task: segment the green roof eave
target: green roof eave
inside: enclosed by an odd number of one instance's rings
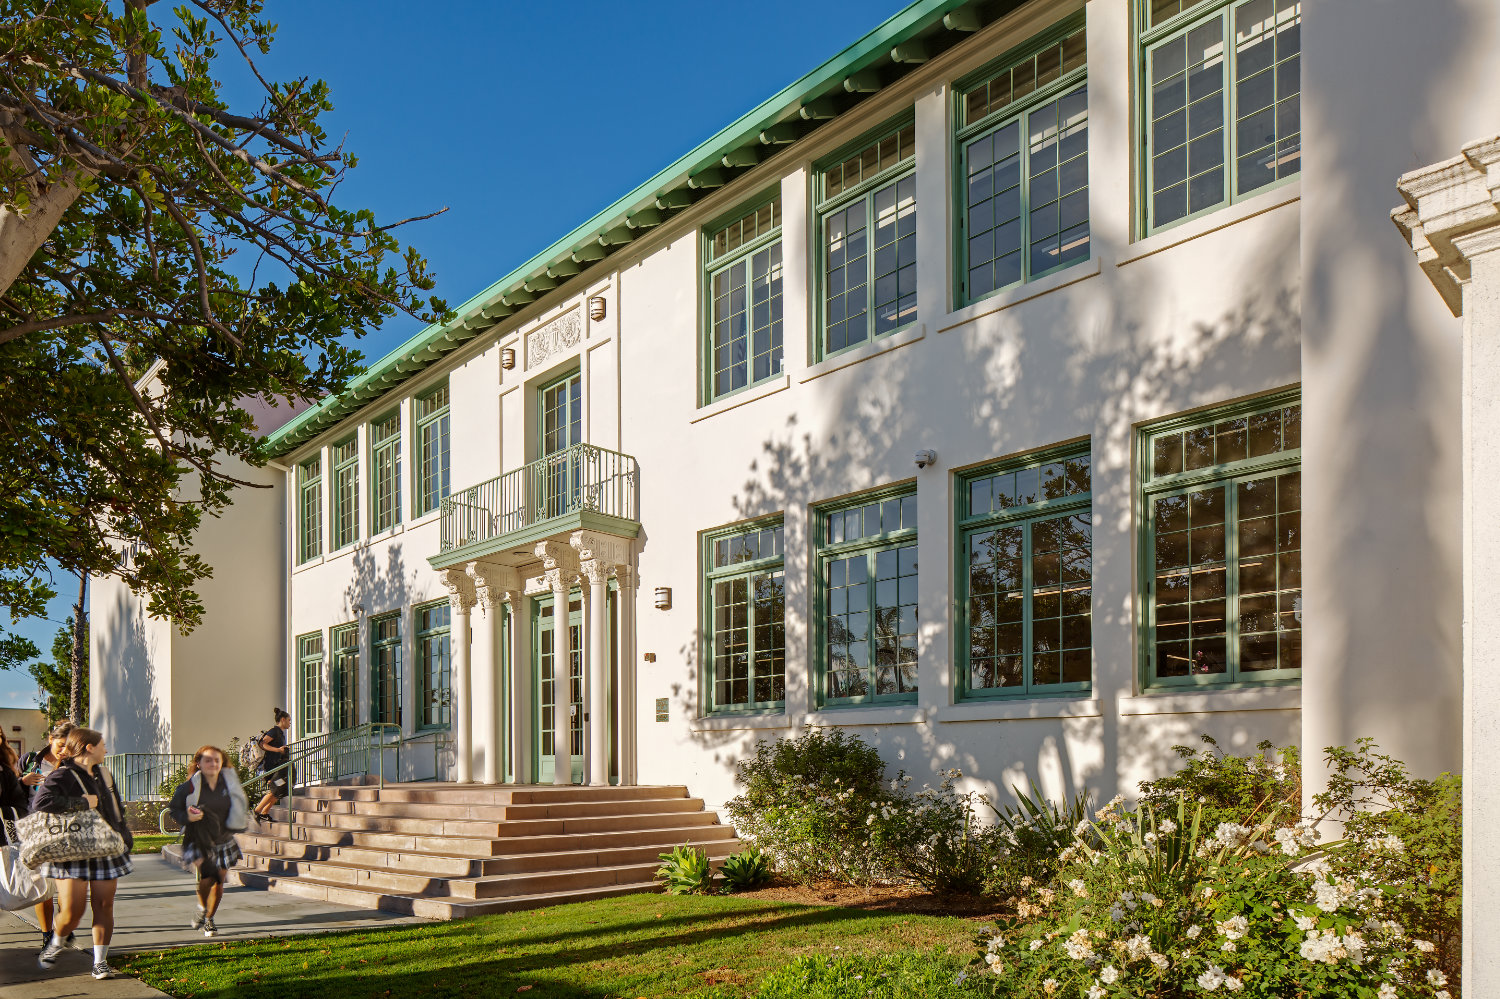
[[[667,191],[685,184],[689,176],[711,165],[812,98],[824,95],[831,87],[877,59],[888,56],[892,47],[926,28],[950,11],[970,4],[973,0],[916,0],[864,36],[712,136],[612,204],[459,306],[450,323],[429,325],[354,378],[343,392],[326,398],[265,438],[262,447],[269,458],[286,454],[321,433],[377,395],[407,379],[482,331],[474,322],[484,310],[563,257],[598,239],[600,235],[623,223],[629,211]],[[437,354],[411,365],[417,355],[427,352],[437,347]]]

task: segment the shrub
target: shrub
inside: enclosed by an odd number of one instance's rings
[[[885,864],[903,878],[932,892],[979,893],[998,842],[996,827],[982,824],[977,813],[982,796],[976,792],[960,793],[955,789],[962,772],[955,769],[945,771],[939,788],[924,787],[913,794],[906,791],[910,778],[899,773],[883,803],[874,804],[866,822],[871,828],[871,848],[885,859]]]
[[[996,856],[984,879],[984,893],[1004,898],[1021,894],[1031,884],[1048,884],[1055,880],[1059,864],[1058,858],[1079,833],[1081,824],[1086,826],[1089,816],[1089,797],[1086,791],[1080,791],[1070,800],[1060,805],[1048,800],[1032,782],[1028,792],[1013,789],[1018,801],[1002,809],[990,803],[996,815],[997,832],[995,840]]]
[[[222,747],[227,755],[226,765],[232,764],[240,781],[248,796],[254,799],[260,789],[261,779],[250,766],[241,761],[240,742],[239,737],[232,737],[227,745]],[[170,800],[179,785],[187,781],[191,770],[191,763],[186,763],[170,770],[158,786],[158,793],[164,800]]]
[[[1181,770],[1170,776],[1140,783],[1141,803],[1160,812],[1172,810],[1179,797],[1203,805],[1203,824],[1211,830],[1223,822],[1245,823],[1252,820],[1269,819],[1273,814],[1296,815],[1301,813],[1302,799],[1300,753],[1295,746],[1277,749],[1268,741],[1259,742],[1254,756],[1242,757],[1224,754],[1215,739],[1205,734],[1201,738],[1206,747],[1197,752],[1186,746],[1174,746],[1174,751],[1186,762]]]
[[[672,895],[707,894],[712,892],[714,876],[710,862],[706,853],[685,844],[675,847],[671,852],[658,855],[663,863],[654,874],[656,878],[665,881],[665,892]]]
[[[802,957],[763,980],[756,994],[757,999],[957,999],[973,994],[964,986],[966,975],[962,961],[940,953],[911,953],[883,955],[853,955],[830,958]]]
[[[765,854],[757,848],[752,847],[731,855],[724,860],[720,868],[720,874],[726,883],[727,890],[736,892],[753,890],[769,883],[772,877],[770,866]]]

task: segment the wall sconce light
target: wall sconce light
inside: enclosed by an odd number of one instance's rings
[[[937,457],[935,451],[928,449],[923,449],[916,452],[914,461],[919,469],[935,464]]]
[[[645,652],[643,658],[646,663],[655,663],[657,659],[655,652]]]
[[[507,347],[501,349],[501,367],[505,370],[510,370],[514,369],[516,361],[515,349],[512,347]]]
[[[672,591],[670,587],[656,587],[654,591],[654,605],[657,609],[664,610],[671,609],[672,603]]]
[[[589,318],[596,322],[601,321],[605,318],[607,313],[606,304],[606,299],[602,296],[593,296],[588,299],[589,311]]]

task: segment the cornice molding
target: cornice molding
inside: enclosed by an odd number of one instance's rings
[[[1466,144],[1457,157],[1407,173],[1398,180],[1397,187],[1406,203],[1392,210],[1391,218],[1411,247],[1421,267],[1455,316],[1463,315],[1463,286],[1470,278],[1470,256],[1495,249],[1500,243],[1489,234],[1500,233],[1500,135]]]

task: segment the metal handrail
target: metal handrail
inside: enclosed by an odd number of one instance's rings
[[[639,520],[638,494],[639,468],[635,457],[589,444],[579,444],[545,456],[502,475],[444,498],[440,506],[440,551],[450,551],[578,512],[593,512],[628,520]]]
[[[400,726],[393,723],[374,722],[289,744],[287,760],[273,767],[260,771],[256,782],[269,786],[278,774],[285,773],[287,777],[287,840],[294,839],[295,811],[293,798],[294,784],[293,778],[300,763],[306,767],[304,773],[311,775],[316,769],[334,780],[358,772],[368,776],[370,772],[370,755],[373,750],[378,789],[384,788],[384,751],[394,743],[399,758],[402,735]],[[361,756],[365,766],[361,769],[345,769],[341,764]]]
[[[108,754],[103,763],[109,770],[123,801],[131,802],[161,799],[160,787],[167,778],[179,769],[191,765],[193,754],[137,753]]]

